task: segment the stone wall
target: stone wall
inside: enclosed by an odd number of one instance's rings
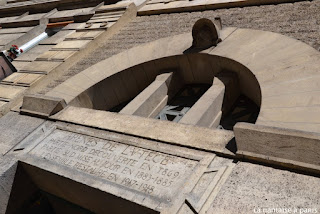
[[[239,8],[224,9],[199,12],[166,14],[149,16],[142,16],[136,18],[103,46],[99,48],[86,59],[77,64],[67,71],[63,78],[58,78],[54,81],[45,89],[40,93],[45,93],[70,77],[76,74],[98,62],[125,50],[144,43],[153,41],[162,38],[186,32],[190,32],[194,23],[200,18],[207,18],[212,19],[220,15],[224,26],[230,26],[255,29],[276,32],[302,41],[310,45],[320,51],[320,0],[313,1],[306,1],[274,5],[269,5]]]

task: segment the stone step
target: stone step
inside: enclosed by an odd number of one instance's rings
[[[63,62],[53,62],[39,61],[35,61],[28,64],[20,70],[21,72],[28,73],[46,74],[50,73],[53,69],[60,65]]]
[[[82,49],[91,41],[89,40],[77,40],[75,41],[65,41],[61,42],[52,48],[52,50],[62,50],[73,51],[77,51]]]

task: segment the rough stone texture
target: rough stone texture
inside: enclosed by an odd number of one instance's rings
[[[302,41],[310,45],[319,50],[320,48],[320,0],[313,1],[304,1],[300,2],[275,5],[270,5],[228,9],[212,10],[200,12],[168,14],[138,17],[120,31],[121,32],[113,37],[102,47],[96,50],[91,56],[77,64],[67,71],[65,75],[61,78],[57,79],[43,91],[40,93],[45,93],[70,77],[76,74],[98,62],[120,52],[138,45],[158,39],[186,32],[191,32],[193,24],[200,18],[208,18],[212,20],[217,16],[221,17],[223,26],[233,26],[243,28],[249,28],[276,32]]]
[[[7,3],[6,0],[0,0],[0,6],[2,6],[6,4]]]
[[[232,173],[213,202],[208,212],[209,213],[222,213],[226,214],[237,213],[241,214],[254,213],[254,208],[297,208],[299,213],[299,208],[308,208],[320,210],[320,203],[319,199],[320,191],[319,187],[320,181],[318,178],[294,173],[287,171],[241,162],[234,169]],[[275,212],[260,212],[263,213],[277,213]]]
[[[9,100],[13,98],[19,94],[23,92],[24,88],[20,87],[12,87],[4,85],[0,85],[0,98],[5,100]]]
[[[153,119],[104,111],[100,111],[89,109],[69,106],[62,111],[50,117],[52,119],[60,121],[70,122],[76,124],[80,124],[91,127],[107,130],[111,130],[120,133],[125,133],[129,135],[138,136],[149,139],[165,142],[169,142],[177,145],[181,145],[196,148],[200,148],[204,150],[213,151],[229,155],[233,155],[233,153],[226,148],[226,144],[231,141],[234,136],[231,131],[215,129],[211,129],[182,124],[178,124],[167,121],[155,120]]]
[[[71,202],[96,213],[106,213],[106,206],[111,213],[159,213],[142,211],[138,212],[130,211],[124,211],[128,207],[126,203],[136,207],[135,203],[160,211],[167,209],[178,209],[185,200],[185,196],[195,187],[201,190],[191,193],[196,203],[203,194],[211,192],[216,183],[208,181],[199,183],[199,179],[206,178],[209,164],[211,168],[209,173],[217,180],[224,173],[225,165],[230,165],[230,160],[220,158],[215,161],[215,155],[203,152],[134,137],[70,124],[52,123],[44,130],[41,125],[37,131],[40,135],[29,137],[15,149],[26,147],[23,151],[17,150],[13,153],[20,159],[19,165],[28,172],[22,176],[17,170],[10,200],[8,210],[20,206],[14,198],[20,201],[31,192],[25,181],[30,177],[36,186],[42,190]],[[143,177],[133,177],[142,172],[148,175],[150,179]],[[112,200],[102,194],[117,196],[116,200]],[[100,191],[99,195],[89,194],[96,189]],[[138,186],[149,183],[148,187],[144,188]],[[85,184],[86,190],[77,184]],[[164,183],[157,182],[160,177]],[[120,198],[128,199],[123,203]],[[134,179],[135,186],[130,182]],[[177,213],[175,211],[162,213]],[[0,164],[0,177],[2,168]],[[207,183],[211,187],[205,187]],[[218,170],[218,174],[214,173]]]
[[[9,199],[12,186],[16,170],[17,164],[13,164],[15,163],[15,160],[11,159],[11,160],[3,158],[0,162],[1,165],[0,170],[0,213],[5,213],[6,207]]]
[[[279,158],[289,160],[294,160],[293,165],[295,161],[312,164],[317,168],[320,164],[320,154],[317,152],[320,144],[320,134],[309,132],[304,132],[260,125],[245,123],[237,123],[234,127],[234,131],[238,150],[237,153],[251,156],[265,155],[269,159]]]
[[[14,159],[6,158],[2,158],[0,162],[1,166],[0,169],[0,213],[5,213],[7,205],[10,195],[12,185],[17,166],[16,162]]]
[[[57,98],[38,95],[25,95],[23,99],[23,103],[21,109],[21,113],[33,115],[37,115],[39,117],[44,117],[46,118],[58,112],[63,109],[66,105],[65,101],[62,99]]]
[[[14,146],[22,140],[38,127],[44,121],[41,119],[19,115],[18,113],[11,112],[3,116],[0,120],[0,152],[1,154],[5,154],[7,152]]]
[[[41,158],[56,162],[61,165],[65,165],[73,169],[91,174],[92,175],[123,185],[122,180],[126,178],[135,179],[148,184],[153,185],[152,179],[148,180],[140,178],[135,178],[134,175],[140,171],[151,174],[156,176],[161,167],[166,167],[171,170],[177,171],[179,176],[172,176],[173,183],[169,185],[157,185],[150,195],[165,199],[168,198],[173,198],[180,192],[182,187],[194,171],[198,162],[188,159],[149,150],[143,149],[118,142],[110,141],[78,134],[61,130],[55,130],[37,146],[32,150],[32,154]],[[124,158],[130,158],[132,163],[119,163]],[[133,185],[131,188],[144,193],[138,185]],[[158,156],[147,164],[145,162],[148,158]],[[88,158],[81,160],[77,157],[85,155]],[[52,149],[53,142],[58,149],[54,151]],[[80,151],[75,149],[78,146],[85,148]],[[106,160],[108,164],[114,166],[107,169]],[[109,179],[115,174],[118,179]],[[68,163],[60,160],[69,159]]]

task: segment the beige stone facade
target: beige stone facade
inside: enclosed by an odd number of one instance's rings
[[[197,0],[161,1],[155,0],[101,1],[59,0],[37,1],[6,0],[0,3],[0,62],[3,78],[0,83],[0,213],[49,213],[169,213],[190,214],[201,213],[320,213],[320,86],[319,82],[320,56],[320,1],[266,0]],[[23,50],[10,62],[9,48],[16,45]]]

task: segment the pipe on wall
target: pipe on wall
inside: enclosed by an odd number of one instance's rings
[[[20,47],[20,49],[24,50],[22,51],[25,52],[26,52],[31,49],[43,40],[49,37],[49,36],[47,32],[43,32],[43,33],[36,37]]]

